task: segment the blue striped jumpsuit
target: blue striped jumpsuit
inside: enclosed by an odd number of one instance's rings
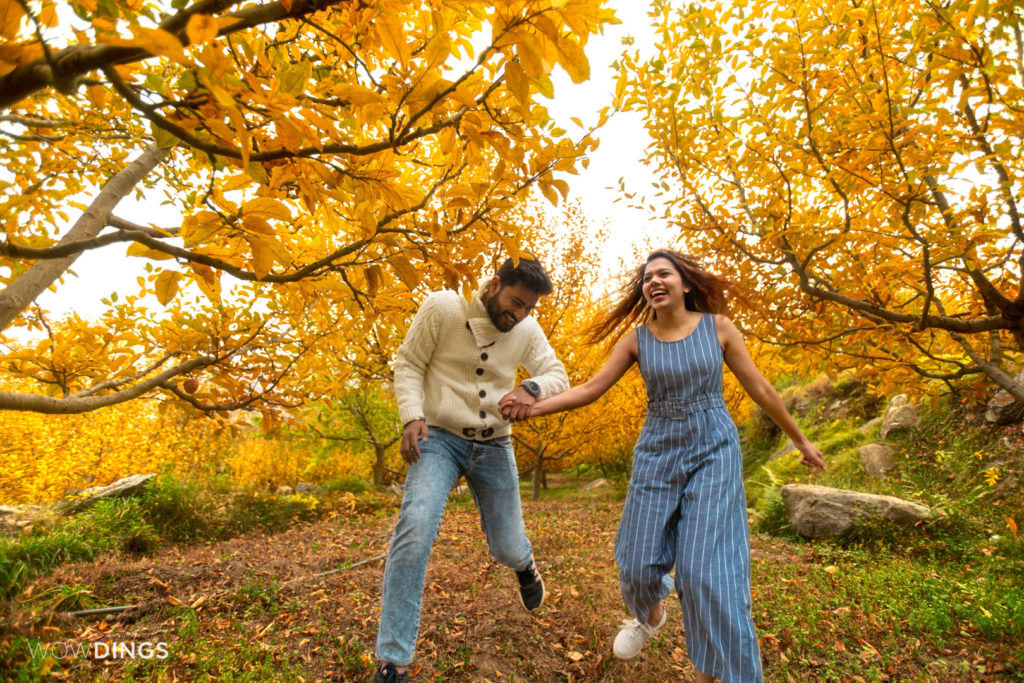
[[[650,610],[672,591],[669,573],[675,565],[675,587],[681,601],[688,654],[698,670],[724,681],[762,681],[762,669],[758,641],[751,613],[749,536],[738,435],[722,397],[723,357],[712,314],[703,314],[692,334],[676,342],[661,342],[644,326],[637,328],[638,364],[648,390],[648,413],[634,450],[632,478],[615,544],[615,557],[620,570],[620,586],[627,606],[641,623],[646,622]]]

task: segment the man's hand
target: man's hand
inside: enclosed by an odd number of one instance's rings
[[[404,429],[400,444],[400,452],[404,460],[410,465],[414,464],[420,459],[421,455],[418,442],[421,438],[424,442],[428,441],[429,431],[425,420],[417,419],[409,422]]]
[[[498,405],[500,411],[503,418],[510,421],[517,421],[527,419],[530,415],[530,409],[536,403],[536,399],[528,392],[524,388],[520,386],[500,399]]]

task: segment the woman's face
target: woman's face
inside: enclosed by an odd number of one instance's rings
[[[650,307],[655,310],[685,304],[685,294],[690,291],[690,287],[684,284],[683,279],[673,263],[668,258],[658,257],[647,263],[644,270],[642,290],[645,299]]]

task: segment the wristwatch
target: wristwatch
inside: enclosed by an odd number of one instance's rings
[[[532,397],[536,399],[539,398],[541,391],[539,384],[533,380],[527,379],[522,382],[521,385]]]

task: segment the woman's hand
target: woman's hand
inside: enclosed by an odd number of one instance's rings
[[[821,471],[824,471],[826,467],[823,454],[818,447],[809,441],[806,441],[800,444],[795,444],[795,447],[801,452],[802,456],[801,463],[807,467]]]

